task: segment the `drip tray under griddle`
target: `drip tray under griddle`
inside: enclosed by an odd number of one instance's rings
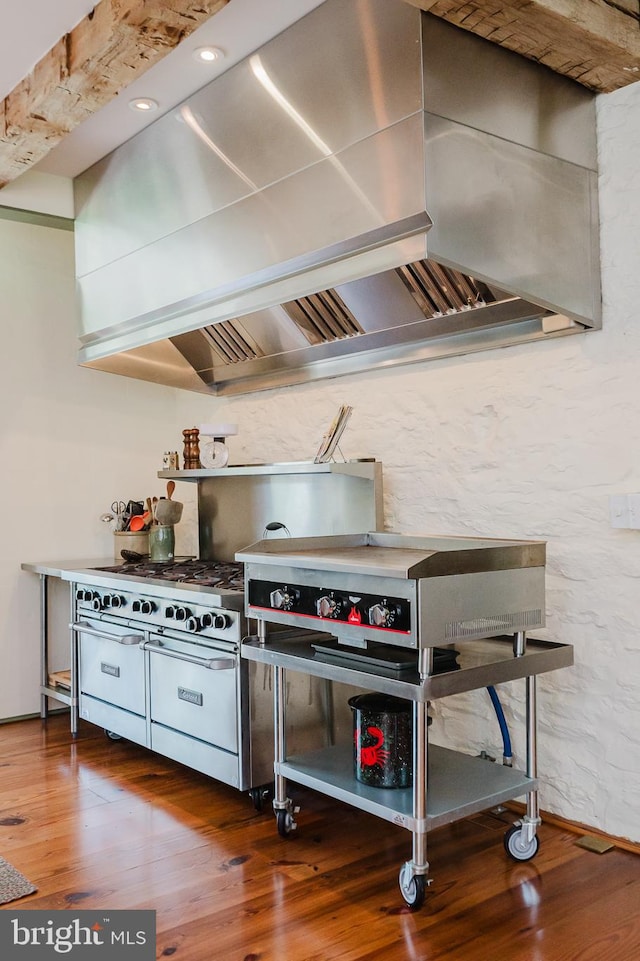
[[[322,644],[311,644],[320,659],[334,660],[338,659],[347,666],[352,665],[366,666],[375,669],[383,669],[395,671],[417,671],[417,652],[389,645],[371,644],[365,649],[350,648],[335,642],[328,641]],[[459,651],[452,648],[439,648],[434,649],[434,659],[433,674],[444,673],[459,669],[457,662]]]

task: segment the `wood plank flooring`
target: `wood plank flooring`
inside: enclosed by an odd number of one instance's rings
[[[157,957],[185,961],[569,961],[636,961],[640,956],[640,857],[618,848],[600,856],[575,845],[576,835],[546,823],[540,830],[540,851],[533,861],[519,864],[506,857],[501,840],[515,814],[488,812],[433,832],[428,838],[432,881],[423,909],[412,913],[404,904],[397,885],[399,868],[412,852],[409,832],[302,788],[291,787],[300,806],[299,829],[288,839],[279,838],[270,804],[259,814],[247,796],[127,742],[110,742],[99,729],[83,723],[76,742],[69,736],[67,716],[57,715],[47,721],[29,720],[0,726],[0,853],[39,888],[35,894],[6,906],[38,909],[145,908],[157,911]]]

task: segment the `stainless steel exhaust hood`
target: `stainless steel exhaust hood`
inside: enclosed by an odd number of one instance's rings
[[[76,179],[76,253],[81,311],[81,363],[152,381],[213,393],[237,393],[600,327],[600,307],[594,95],[572,82],[397,0],[327,0],[321,6]]]

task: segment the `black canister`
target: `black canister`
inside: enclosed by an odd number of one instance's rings
[[[394,788],[405,788],[411,786],[413,761],[412,702],[392,696],[378,693],[369,693],[351,697],[348,703],[353,712],[354,771],[357,780],[371,787]]]

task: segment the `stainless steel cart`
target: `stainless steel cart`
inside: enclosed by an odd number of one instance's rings
[[[270,665],[273,672],[275,780],[274,805],[279,834],[286,836],[296,828],[296,810],[287,794],[287,779],[319,791],[410,830],[412,834],[412,857],[400,867],[399,884],[405,902],[414,909],[422,905],[428,883],[427,831],[515,798],[526,796],[526,814],[505,834],[505,850],[516,860],[526,861],[537,853],[540,817],[538,800],[536,675],[573,664],[573,647],[528,637],[524,627],[544,620],[544,547],[541,543],[454,538],[424,538],[371,534],[258,543],[236,555],[245,563],[246,614],[258,620],[258,633],[242,642],[243,657]],[[297,756],[288,756],[286,741],[286,671],[299,672],[412,701],[413,722],[412,787],[397,789],[371,787],[356,779],[351,745],[331,745]],[[524,771],[429,744],[427,708],[431,700],[519,679],[524,680],[526,707],[526,766]],[[386,666],[370,656],[373,643],[408,653],[408,667]],[[459,649],[456,668],[436,673],[436,646]],[[301,627],[298,637],[279,639],[277,630],[268,634],[267,623]],[[334,647],[319,644],[311,629],[335,636]],[[495,631],[498,623],[515,628],[511,633]]]
[[[286,778],[402,826],[412,832],[412,858],[401,867],[399,881],[404,900],[414,909],[422,906],[428,881],[427,835],[430,830],[526,794],[526,815],[505,834],[505,845],[511,857],[526,861],[537,853],[539,816],[536,750],[536,674],[573,664],[572,646],[529,639],[523,655],[513,655],[513,638],[505,637],[481,641],[461,651],[459,670],[420,679],[416,674],[400,679],[336,658],[336,664],[320,657],[308,639],[293,641],[262,640],[256,637],[243,642],[243,657],[272,665],[274,682],[275,772],[274,808],[280,835],[287,836],[296,826],[294,805],[287,795]],[[399,789],[368,787],[355,778],[351,745],[330,746],[299,756],[287,756],[285,739],[285,690],[287,669],[405,698],[413,702],[413,788]],[[427,743],[427,704],[431,700],[518,678],[525,678],[527,743],[525,772]]]

